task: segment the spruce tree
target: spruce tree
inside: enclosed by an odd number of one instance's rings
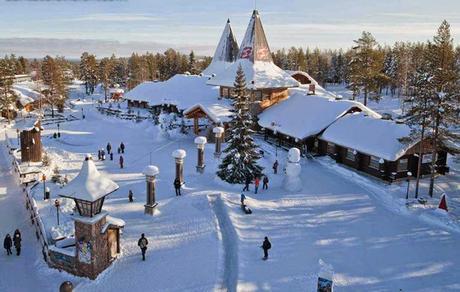
[[[458,129],[460,125],[459,117],[460,113],[460,73],[456,63],[455,54],[453,43],[448,22],[444,20],[438,30],[437,35],[433,37],[433,42],[429,44],[427,50],[428,54],[429,70],[432,77],[429,82],[430,89],[432,93],[432,102],[431,113],[433,122],[431,126],[433,134],[433,154],[431,168],[431,174],[429,192],[430,196],[433,196],[434,182],[437,169],[437,152],[442,148],[451,152],[460,152],[457,148],[452,146],[459,142],[460,136]]]
[[[11,78],[14,74],[14,67],[8,59],[4,58],[5,59],[0,59],[0,111],[5,111],[7,115],[8,123],[10,123],[11,113],[11,109],[14,105],[17,97],[12,87],[13,85],[13,81]]]
[[[253,179],[261,175],[263,168],[257,164],[257,160],[261,158],[256,146],[251,136],[255,132],[252,130],[253,122],[249,109],[249,103],[244,72],[241,66],[239,66],[234,84],[233,105],[233,115],[231,123],[230,137],[227,148],[224,151],[225,155],[216,174],[223,180],[232,184],[242,184],[248,179]]]

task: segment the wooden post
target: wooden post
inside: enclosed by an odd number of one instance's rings
[[[200,136],[199,136],[195,138],[195,141],[194,141],[197,146],[198,154],[197,166],[196,167],[197,172],[202,173],[204,172],[205,165],[204,162],[204,148],[207,141],[206,137]]]
[[[154,214],[154,209],[157,205],[155,197],[157,195],[155,194],[156,188],[156,177],[159,173],[159,168],[153,165],[150,165],[145,168],[143,172],[146,177],[146,204],[144,205],[145,209],[145,214],[152,215]]]
[[[173,151],[172,155],[175,159],[176,169],[176,174],[175,178],[179,180],[181,185],[184,183],[183,171],[183,167],[184,159],[186,156],[186,151],[182,149],[178,149],[174,151]]]
[[[224,129],[223,127],[216,127],[213,130],[214,135],[215,133],[215,151],[214,155],[216,158],[220,158],[221,152],[221,146]]]

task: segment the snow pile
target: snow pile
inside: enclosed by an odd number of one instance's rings
[[[145,167],[143,171],[143,174],[147,176],[155,176],[159,174],[159,168],[157,166],[151,165],[149,165]]]
[[[51,236],[53,240],[57,240],[65,238],[72,237],[73,236],[75,232],[74,227],[74,222],[70,220],[65,222],[61,222],[60,225],[54,226],[53,225],[50,229]]]
[[[174,151],[173,150],[172,155],[173,157],[179,159],[184,159],[186,156],[186,151],[183,149],[178,149]]]
[[[207,138],[203,136],[199,136],[194,139],[194,143],[199,145],[203,145],[207,143]]]
[[[343,115],[352,110],[359,110],[376,117],[380,116],[360,103],[352,101],[338,101],[318,96],[309,96],[298,91],[285,100],[267,109],[259,115],[259,126],[296,138],[300,140],[319,133],[322,131]]]
[[[358,114],[350,114],[340,119],[329,127],[322,135],[321,139],[344,147],[351,148],[366,154],[382,158],[389,161],[396,161],[410,148],[415,144],[413,143],[404,143],[399,140],[409,136],[412,130],[406,124],[398,124],[393,121],[372,118],[360,113]]]

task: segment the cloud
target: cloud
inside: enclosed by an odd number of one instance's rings
[[[74,17],[63,19],[55,19],[55,21],[72,22],[84,22],[88,21],[93,22],[93,21],[98,22],[134,22],[153,21],[157,21],[162,19],[159,17],[148,14],[141,14],[119,13],[101,13],[99,14],[91,14]]]

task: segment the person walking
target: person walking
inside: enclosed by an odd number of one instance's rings
[[[98,150],[98,160],[102,160],[102,157],[101,150]]]
[[[246,205],[244,203],[246,198],[244,193],[241,193],[240,199],[241,205]]]
[[[123,169],[124,165],[124,159],[122,155],[121,154],[119,160],[120,168]]]
[[[101,149],[101,160],[103,160],[104,162],[105,158],[105,153],[104,149]]]
[[[263,189],[266,190],[268,189],[268,186],[269,180],[267,176],[264,176],[263,181]]]
[[[279,166],[278,160],[276,160],[273,165],[273,168],[274,174],[277,174],[278,168],[278,164]]]
[[[253,193],[257,194],[259,185],[260,185],[260,181],[259,177],[256,176],[254,182],[255,188],[255,192]]]
[[[121,142],[120,147],[121,153],[125,154],[124,153],[125,149],[125,146],[123,142]]]
[[[249,186],[251,182],[251,181],[250,177],[246,177],[245,182],[245,188],[244,186],[243,191],[249,191]]]
[[[17,256],[19,256],[21,252],[21,235],[19,230],[17,228],[14,233],[13,241],[16,251]]]
[[[133,202],[133,194],[132,190],[129,190],[128,196],[129,202]]]
[[[113,152],[110,152],[110,160],[113,161]]]
[[[176,196],[181,196],[181,184],[179,179],[177,178],[176,178],[173,183],[175,190]]]
[[[108,155],[109,153],[110,155],[112,147],[111,146],[110,142],[109,142],[106,147]]]
[[[120,154],[121,152],[121,148],[119,146],[117,149],[117,153]]]
[[[268,250],[271,249],[271,244],[269,240],[268,241],[268,237],[265,237],[263,242],[262,246],[261,246],[264,252],[264,255],[263,260],[267,260],[268,258]]]
[[[11,255],[12,253],[11,249],[12,245],[12,240],[9,234],[7,234],[4,240],[4,248],[6,249],[7,253],[7,255]]]
[[[145,238],[145,234],[143,233],[142,232],[141,237],[138,241],[138,246],[140,247],[142,255],[142,260],[145,261],[145,256],[147,248],[148,242],[147,238]]]

